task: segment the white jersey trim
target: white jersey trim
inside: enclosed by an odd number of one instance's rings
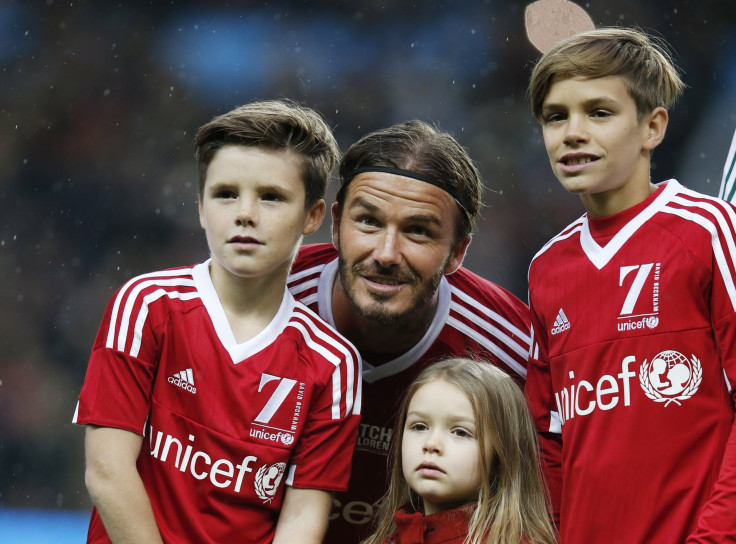
[[[442,277],[438,291],[438,305],[436,313],[430,326],[421,340],[408,351],[393,360],[375,367],[366,361],[362,361],[362,378],[368,383],[373,383],[379,380],[399,373],[412,365],[430,348],[441,332],[450,312],[450,287],[445,277]],[[318,308],[319,314],[329,325],[336,329],[332,307],[332,291],[338,268],[338,259],[336,258],[324,266],[319,281],[317,293]],[[314,300],[310,297],[310,301]]]
[[[556,243],[571,237],[581,230],[585,220],[585,216],[582,216],[574,222],[567,226],[565,229],[550,240],[536,253],[532,260],[532,262],[544,253]]]
[[[287,284],[290,284],[304,277],[314,274],[320,274],[322,269],[326,266],[323,264],[321,264],[301,271],[296,273],[290,274],[287,279]],[[300,292],[304,289],[298,288],[297,292]]]
[[[109,348],[124,352],[132,313],[135,302],[141,290],[152,285],[165,286],[193,286],[194,282],[190,279],[181,278],[181,276],[189,276],[193,273],[191,268],[150,273],[138,276],[130,280],[121,288],[116,296],[111,315],[109,327],[105,346]],[[120,327],[117,333],[117,344],[115,339],[119,321]],[[125,303],[121,311],[121,304]]]
[[[330,336],[321,330],[314,324],[314,319],[322,320],[305,306],[298,302],[296,303],[304,313],[294,312],[294,318],[307,325],[312,335],[318,338],[323,342],[328,344],[343,354],[346,368],[346,396],[345,400],[346,408],[346,414],[360,413],[361,397],[360,378],[356,380],[355,371],[356,366],[360,376],[361,362],[360,356],[354,347],[350,348],[345,344],[349,342],[341,336],[342,342]],[[331,358],[326,357],[336,368],[333,374],[333,384],[340,384],[340,366],[341,360],[330,353]],[[293,319],[289,325],[297,328],[302,331],[302,335],[308,334],[306,330],[297,327]],[[338,410],[337,414],[339,419],[340,392],[338,388],[337,395]],[[334,388],[333,391],[333,417],[335,413],[334,408]]]
[[[443,275],[438,290],[438,302],[436,312],[430,325],[422,338],[408,351],[391,361],[375,367],[365,362],[363,364],[363,379],[370,384],[379,380],[399,373],[408,368],[421,358],[438,338],[444,326],[449,321],[451,297],[450,286],[447,280]]]
[[[527,370],[512,357],[501,349],[487,338],[482,335],[467,325],[452,317],[449,317],[446,323],[476,341],[487,350],[492,353],[516,373],[525,378],[527,374]],[[528,354],[528,349],[523,355],[525,358]]]
[[[661,210],[682,187],[676,180],[671,179],[654,201],[629,222],[602,248],[592,237],[587,216],[583,216],[583,223],[580,238],[580,245],[590,261],[599,271],[609,262],[639,228]]]
[[[243,343],[238,344],[233,333],[220,300],[213,285],[209,271],[210,258],[207,261],[194,267],[192,271],[195,285],[200,294],[205,308],[212,322],[217,335],[221,343],[230,355],[232,361],[236,364],[247,359],[270,345],[287,326],[296,302],[290,292],[286,289],[277,313],[268,325],[254,337]]]
[[[712,221],[696,213],[678,208],[667,207],[663,212],[676,215],[686,220],[692,221],[708,231],[711,237],[711,242],[716,262],[722,277],[731,302],[732,308],[736,311],[736,286],[728,266],[725,254],[719,238],[719,231]],[[736,253],[732,237],[730,236],[728,226],[722,224],[722,214],[711,205],[704,203],[698,203],[682,199],[677,199],[676,202],[691,207],[697,207],[703,209],[707,209],[716,216],[721,227],[726,227],[721,232],[727,240],[727,244],[732,255]]]
[[[489,319],[485,320],[473,313],[463,306],[455,302],[451,303],[452,308],[486,330],[494,336],[499,338],[505,344],[525,358],[528,354],[531,341],[530,336],[498,313],[485,306],[461,290],[454,286],[450,286],[452,294],[484,315]],[[523,345],[518,344],[508,335],[493,325],[493,323],[499,324],[505,329],[511,332],[523,341]]]
[[[189,292],[183,293],[176,291],[167,291],[162,288],[148,294],[143,297],[143,302],[134,325],[133,340],[130,350],[130,355],[134,357],[138,356],[142,342],[142,336],[143,330],[148,314],[148,310],[149,304],[164,296],[166,296],[172,299],[191,300],[200,297],[199,292]]]

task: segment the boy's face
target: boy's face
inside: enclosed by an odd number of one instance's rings
[[[282,282],[288,272],[302,236],[314,232],[319,226],[325,211],[324,201],[320,200],[308,209],[305,209],[305,189],[299,156],[289,151],[257,147],[231,145],[218,150],[208,167],[204,189],[199,205],[200,224],[205,231],[212,258],[212,278],[226,274],[243,278],[270,277]]]
[[[580,195],[590,216],[601,217],[622,211],[646,199],[651,192],[649,180],[649,153],[662,139],[667,118],[666,112],[660,107],[639,121],[635,102],[625,86],[623,78],[617,76],[592,79],[575,78],[559,80],[552,84],[542,106],[542,127],[545,144],[554,173],[567,191]]]

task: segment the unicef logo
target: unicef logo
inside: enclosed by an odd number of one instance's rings
[[[290,434],[286,433],[281,435],[281,442],[285,445],[291,445],[294,441],[294,436]]]
[[[647,327],[650,329],[653,329],[657,327],[659,323],[659,318],[656,316],[652,316],[648,318],[647,318],[645,322]]]
[[[639,370],[640,384],[647,397],[656,402],[664,402],[666,407],[673,402],[681,406],[680,401],[689,399],[697,390],[702,380],[702,368],[699,360],[693,355],[690,361],[682,354],[673,350],[665,350],[654,357],[649,364],[645,359]]]
[[[255,490],[258,496],[266,503],[270,502],[274,497],[279,487],[281,480],[286,468],[286,463],[280,462],[272,465],[263,465],[257,472],[255,478]]]

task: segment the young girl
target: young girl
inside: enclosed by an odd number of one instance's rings
[[[433,544],[438,543],[491,544],[553,544],[557,540],[550,522],[538,465],[536,434],[521,390],[507,374],[492,365],[467,359],[454,358],[439,362],[425,369],[410,386],[401,407],[393,438],[393,462],[389,489],[379,505],[376,532],[365,540],[363,544]]]

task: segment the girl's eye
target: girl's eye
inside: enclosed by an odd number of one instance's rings
[[[453,430],[453,434],[454,434],[459,437],[464,438],[472,438],[472,434],[467,430],[462,428],[458,428]]]
[[[409,425],[409,429],[413,431],[422,431],[427,429],[428,428],[424,423],[418,422],[416,422]]]

